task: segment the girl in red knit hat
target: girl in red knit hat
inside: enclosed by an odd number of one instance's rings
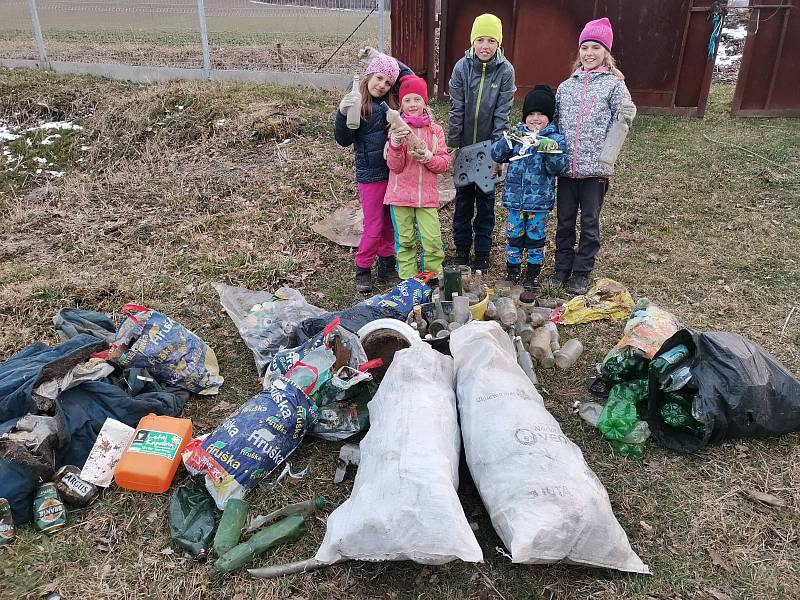
[[[609,180],[613,173],[613,165],[598,160],[612,126],[621,117],[629,126],[636,114],[636,108],[612,55],[613,31],[608,18],[602,18],[588,22],[579,36],[579,49],[572,75],[559,85],[556,95],[556,123],[566,142],[567,167],[558,181],[556,202],[557,218],[555,268],[549,283],[555,287],[565,287],[570,293],[583,294],[588,290],[596,255],[600,247],[600,213]],[[575,248],[577,219],[579,211],[581,228],[577,249]]]
[[[428,102],[427,83],[417,76],[407,76],[401,82],[399,93],[401,115],[408,126],[392,127],[386,149],[386,158],[390,173],[384,203],[389,205],[395,234],[395,243],[399,275],[402,280],[412,277],[420,271],[441,272],[444,253],[438,214],[439,202],[437,178],[449,168],[450,160],[442,127],[433,121]],[[419,268],[417,264],[417,230],[421,239],[422,249]]]

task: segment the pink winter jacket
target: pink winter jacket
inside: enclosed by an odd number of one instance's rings
[[[408,155],[407,146],[404,144],[397,148],[387,141],[386,159],[390,171],[387,189],[383,204],[419,208],[438,208],[440,204],[437,181],[439,173],[444,173],[449,168],[450,160],[442,127],[434,122],[429,125],[417,128],[411,126],[411,131],[424,141],[433,154],[432,160],[424,165]]]

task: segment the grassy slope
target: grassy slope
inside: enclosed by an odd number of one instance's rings
[[[148,87],[39,73],[1,71],[0,115],[24,125],[82,115],[85,128],[58,152],[73,158],[82,144],[90,147],[64,179],[53,182],[0,170],[0,215],[5,225],[0,244],[0,359],[37,340],[57,341],[49,319],[63,305],[105,311],[117,317],[121,303],[135,299],[174,316],[212,343],[227,381],[218,399],[192,400],[186,411],[199,433],[212,429],[231,408],[215,409],[218,402],[239,404],[259,388],[250,354],[219,306],[211,280],[268,290],[283,282],[301,289],[311,301],[331,309],[353,303],[351,252],[315,238],[308,226],[323,213],[355,197],[351,157],[330,139],[334,97],[303,90],[182,84]],[[72,517],[69,529],[49,539],[26,528],[0,562],[0,598],[35,597],[52,588],[67,597],[324,598],[328,597],[453,598],[714,598],[787,598],[800,596],[800,570],[797,560],[800,453],[797,434],[774,440],[727,443],[692,456],[675,455],[651,444],[644,462],[630,462],[613,455],[604,441],[570,412],[597,362],[620,335],[621,323],[596,323],[567,332],[584,340],[587,350],[575,371],[541,374],[546,403],[608,489],[611,502],[635,549],[655,572],[650,578],[564,566],[512,566],[493,549],[500,544],[485,513],[477,515],[486,562],[480,565],[450,564],[430,571],[413,564],[352,564],[278,581],[253,581],[245,575],[210,580],[207,565],[195,564],[169,547],[166,498],[111,489],[101,503]],[[733,90],[715,87],[705,120],[639,117],[631,134],[603,212],[604,242],[596,274],[614,277],[679,315],[690,327],[735,330],[761,343],[796,373],[800,373],[800,314],[784,322],[797,298],[800,279],[796,177],[732,147],[711,142],[702,136],[746,146],[775,161],[800,171],[800,122],[780,119],[731,120],[726,113]],[[298,466],[312,465],[311,475],[298,484],[252,495],[255,510],[264,511],[320,492],[337,504],[347,497],[350,485],[331,485],[338,444],[308,440],[293,459]],[[317,520],[304,541],[259,560],[260,565],[311,556],[324,533],[324,520]],[[741,493],[745,488],[771,492],[789,503],[783,510],[756,503]],[[274,142],[294,138],[281,159]],[[477,502],[466,494],[468,513]],[[450,219],[442,214],[447,240]]]

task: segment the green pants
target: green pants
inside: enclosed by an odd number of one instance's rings
[[[399,277],[404,280],[414,276],[419,272],[430,271],[440,274],[444,258],[444,251],[438,214],[438,210],[434,208],[419,208],[395,206],[390,206],[391,214],[395,235],[395,247],[397,259]],[[422,247],[420,265],[417,269],[417,232],[418,232]]]

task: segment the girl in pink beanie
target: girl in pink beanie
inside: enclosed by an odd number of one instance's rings
[[[596,255],[600,247],[600,212],[614,166],[598,160],[612,126],[621,118],[629,125],[637,113],[629,92],[611,54],[613,42],[613,30],[607,17],[588,22],[580,33],[578,55],[571,76],[559,85],[556,95],[556,125],[565,138],[567,167],[558,179],[556,203],[557,217],[555,268],[549,284],[554,287],[564,287],[572,294],[583,294],[588,290]],[[577,221],[579,212],[581,229],[576,250],[575,246]]]
[[[354,146],[356,177],[363,218],[363,230],[355,258],[355,288],[361,292],[372,291],[372,264],[378,259],[378,282],[387,284],[397,282],[394,235],[389,209],[383,202],[389,177],[389,171],[384,155],[384,147],[387,141],[387,131],[386,112],[381,103],[385,101],[391,108],[397,108],[396,92],[401,78],[414,74],[409,68],[386,54],[376,54],[369,63],[360,82],[359,92],[350,92],[342,98],[336,116],[334,136],[338,144],[344,147]],[[348,129],[346,116],[349,108],[360,102],[361,121],[357,129]]]

